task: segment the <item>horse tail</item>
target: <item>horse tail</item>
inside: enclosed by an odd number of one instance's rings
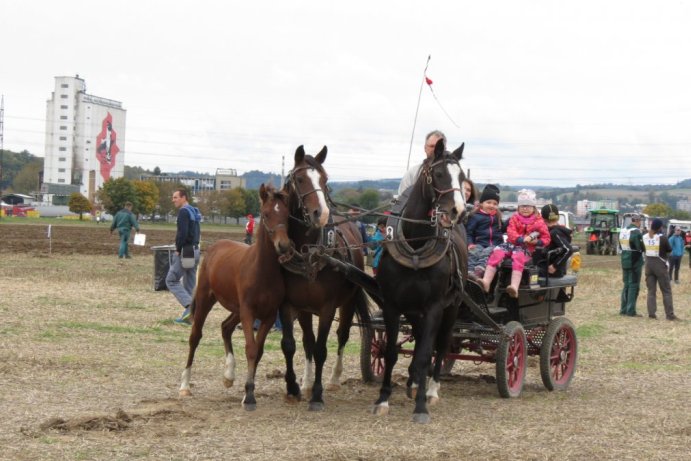
[[[360,327],[361,330],[364,326],[368,326],[371,322],[371,317],[369,307],[369,302],[367,297],[363,288],[357,287],[354,295],[353,302]]]

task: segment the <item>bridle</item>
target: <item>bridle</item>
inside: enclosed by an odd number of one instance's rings
[[[298,206],[303,215],[302,221],[305,225],[309,226],[310,221],[309,217],[309,213],[304,203],[305,197],[318,192],[324,192],[320,187],[316,188],[302,194],[299,188],[298,183],[295,179],[296,173],[305,170],[311,169],[316,170],[316,168],[312,166],[303,166],[301,167],[297,167],[290,171],[287,177],[285,184],[286,188],[292,188],[298,200]],[[291,214],[291,218],[295,219]]]
[[[282,228],[286,228],[286,224],[280,223],[275,225],[273,228],[269,227],[269,226],[265,219],[261,219],[261,223],[269,236],[269,237],[273,237],[274,233],[279,229]],[[287,198],[283,195],[282,195],[279,200],[284,200]],[[284,205],[287,206],[287,205],[284,201]]]
[[[267,233],[271,238],[275,232],[279,229],[282,228],[286,228],[286,225],[282,223],[277,224],[274,228],[270,228],[267,223],[262,219],[262,223]]]
[[[423,168],[421,175],[424,179],[424,183],[427,187],[423,188],[423,197],[427,188],[428,187],[434,191],[434,198],[432,202],[432,209],[435,211],[429,210],[432,215],[432,224],[435,225],[437,216],[445,212],[441,211],[439,203],[444,195],[458,191],[463,194],[462,189],[454,187],[441,190],[434,187],[432,175],[434,168],[442,164],[454,164],[460,167],[460,163],[454,158],[446,155],[444,158],[433,162]]]

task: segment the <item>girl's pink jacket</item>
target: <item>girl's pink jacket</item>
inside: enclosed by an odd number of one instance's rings
[[[528,252],[532,254],[538,243],[545,247],[549,245],[551,239],[549,231],[542,217],[537,213],[527,217],[523,216],[516,212],[510,219],[508,224],[507,231],[508,242],[515,245],[523,245],[523,238],[534,232],[539,232],[538,242],[534,240],[524,246]]]

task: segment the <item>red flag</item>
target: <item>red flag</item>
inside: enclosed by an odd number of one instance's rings
[[[425,78],[426,82],[428,85],[432,85],[433,81],[429,78],[426,75]]]

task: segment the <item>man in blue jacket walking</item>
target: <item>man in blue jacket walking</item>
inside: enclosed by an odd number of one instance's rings
[[[192,313],[190,307],[196,282],[197,269],[200,258],[200,229],[201,215],[198,209],[190,205],[188,201],[187,190],[183,188],[179,188],[173,193],[172,202],[179,210],[177,220],[177,230],[175,244],[175,251],[172,256],[172,261],[166,279],[167,287],[184,309],[182,315],[174,321],[180,324],[191,325],[190,318]],[[184,247],[193,247],[194,265],[189,268],[184,268],[181,261]]]

